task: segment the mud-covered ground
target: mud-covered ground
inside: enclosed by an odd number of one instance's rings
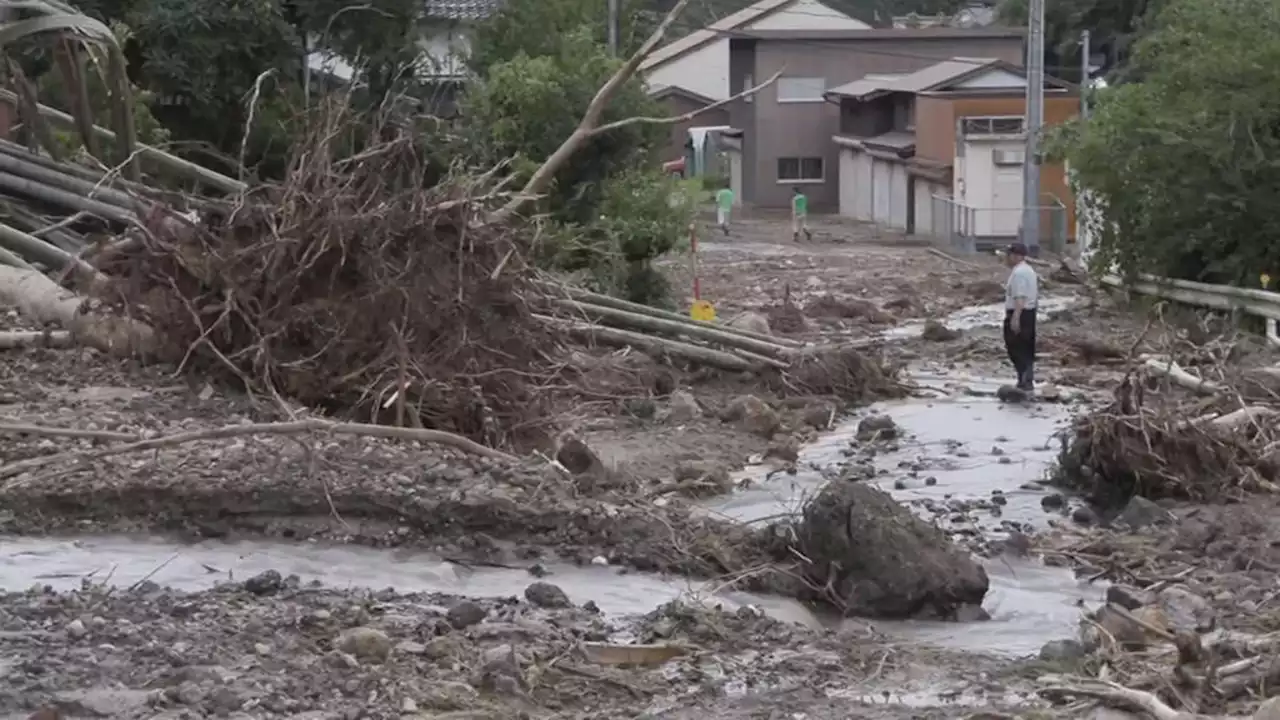
[[[142,452],[101,455],[108,443],[287,418],[275,404],[86,350],[35,349],[0,353],[0,422],[92,431],[80,437],[6,434],[0,464],[28,462],[25,473],[0,478],[0,533],[157,532],[202,539],[266,536],[289,540],[425,546],[462,562],[530,570],[560,560],[704,577],[743,577],[769,559],[767,537],[690,511],[695,498],[729,490],[728,472],[756,460],[786,471],[800,446],[840,417],[845,407],[833,397],[777,397],[766,382],[660,366],[636,353],[601,353],[577,359],[589,391],[556,421],[601,460],[601,468],[571,477],[553,462],[556,444],[514,468],[439,446],[357,437],[258,434],[165,445]],[[0,597],[0,627],[7,649],[0,663],[0,715],[22,717],[45,705],[71,716],[420,717],[908,718],[966,718],[978,709],[1024,708],[1035,670],[1069,667],[1081,657],[1052,657],[1044,667],[972,653],[963,655],[895,644],[856,622],[819,630],[784,623],[753,613],[670,606],[644,618],[606,618],[589,607],[570,607],[546,586],[512,599],[400,595],[390,590],[305,587],[290,579],[267,576],[205,592],[179,593],[150,585],[59,594],[37,588]],[[995,257],[948,257],[919,242],[854,224],[815,218],[813,243],[791,244],[784,220],[741,219],[728,239],[704,232],[700,256],[702,292],[723,318],[758,313],[773,334],[810,341],[873,341],[882,331],[940,320],[950,333],[913,331],[880,349],[901,365],[987,376],[1009,373],[997,327],[962,328],[951,312],[1001,300],[1004,269]],[[1109,518],[1062,516],[1059,531],[1035,543],[1050,563],[1078,565],[1085,576],[1144,584],[1168,580],[1207,600],[1224,626],[1258,633],[1280,627],[1280,591],[1273,588],[1280,524],[1269,504],[1208,507],[1169,503],[1172,514],[1135,532],[1109,527]],[[1052,264],[1042,267],[1046,296],[1080,298],[1041,319],[1042,384],[1105,393],[1115,384],[1148,328],[1144,317],[1051,276]],[[611,639],[677,645],[687,654],[652,667],[611,665],[592,650]],[[948,707],[936,693],[920,709],[892,697],[906,687],[963,688],[964,702]],[[676,285],[690,282],[685,259],[673,258],[665,266]],[[760,401],[743,413],[744,395]],[[3,324],[22,325],[13,312]]]

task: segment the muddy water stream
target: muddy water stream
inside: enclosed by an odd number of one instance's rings
[[[394,588],[402,592],[431,591],[476,596],[518,596],[534,578],[522,570],[463,567],[424,553],[277,541],[205,542],[187,545],[158,539],[120,536],[89,536],[73,538],[5,538],[0,546],[0,588],[22,589],[38,583],[69,589],[85,579],[125,586],[145,578],[180,589],[201,589],[270,569],[339,587]],[[939,397],[886,403],[871,410],[891,415],[909,435],[895,451],[876,458],[884,472],[877,481],[899,499],[912,505],[975,502],[1000,490],[1007,499],[999,518],[984,510],[952,516],[978,519],[971,532],[997,536],[1014,522],[1039,524],[1045,516],[1039,505],[1044,492],[1034,485],[1051,461],[1050,436],[1067,415],[1058,405],[1002,406],[992,398],[972,395],[978,384],[920,373],[913,379],[937,390]],[[986,563],[993,584],[985,605],[993,620],[981,623],[876,623],[878,630],[910,640],[962,649],[1023,655],[1036,652],[1042,643],[1074,634],[1079,600],[1097,601],[1103,589],[1079,587],[1069,572],[1024,561],[997,559]],[[819,469],[839,465],[858,421],[854,418],[803,450],[797,475],[776,474],[769,478],[760,466],[740,471],[754,480],[749,488],[707,506],[708,511],[750,522],[790,511],[825,482]],[[594,601],[606,614],[621,616],[645,613],[670,599],[699,596],[700,581],[618,572],[616,567],[551,565],[548,579],[563,588],[574,602]],[[812,625],[836,621],[818,617],[793,600],[727,592],[714,599],[730,608],[751,603],[780,618]],[[894,479],[906,480],[906,488],[893,489]]]
[[[474,596],[518,596],[534,578],[523,570],[464,567],[425,553],[277,541],[179,543],[155,538],[123,536],[84,536],[73,538],[0,538],[0,588],[18,590],[39,583],[67,590],[87,579],[125,587],[143,579],[180,589],[197,590],[271,569],[335,587],[393,588],[402,592],[429,591]],[[1045,492],[1036,485],[1052,461],[1051,435],[1070,416],[1061,405],[1004,406],[992,397],[998,381],[919,369],[911,379],[937,396],[885,403],[870,410],[892,416],[908,435],[895,451],[876,458],[879,485],[910,506],[948,507],[949,503],[983,504],[997,489],[1006,499],[997,516],[989,508],[943,516],[943,523],[970,524],[965,530],[997,539],[1017,523],[1042,524],[1046,516],[1039,503]],[[1035,653],[1044,642],[1074,635],[1081,602],[1100,601],[1104,588],[1077,584],[1070,571],[999,557],[985,562],[992,586],[984,605],[993,619],[979,623],[876,622],[877,629],[904,640],[975,651],[1023,655]],[[842,463],[859,418],[854,418],[803,449],[796,475],[770,474],[765,467],[748,467],[738,477],[751,480],[746,489],[707,505],[705,510],[749,522],[791,511],[825,482],[822,472]],[[620,572],[614,567],[551,565],[548,580],[558,585],[578,604],[593,600],[607,615],[639,615],[677,597],[703,597],[701,581]],[[733,592],[716,595],[714,601],[728,608],[753,604],[780,618],[814,626],[833,623],[791,600]],[[954,319],[967,326],[990,324],[999,314],[984,306]],[[907,336],[920,330],[903,326],[888,335]]]

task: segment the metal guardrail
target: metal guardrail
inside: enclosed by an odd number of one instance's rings
[[[1126,284],[1118,275],[1108,274],[1100,279],[1104,285],[1141,294],[1170,300],[1200,307],[1230,312],[1235,311],[1243,312],[1266,320],[1266,338],[1274,345],[1280,346],[1280,336],[1277,332],[1277,323],[1280,319],[1280,293],[1259,289],[1246,288],[1159,277],[1147,274],[1140,275],[1136,283]]]

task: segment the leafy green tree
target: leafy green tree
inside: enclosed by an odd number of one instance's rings
[[[1046,69],[1050,74],[1071,81],[1078,81],[1081,49],[1080,38],[1084,30],[1090,30],[1092,53],[1102,55],[1105,60],[1103,67],[1104,72],[1123,70],[1134,45],[1150,25],[1150,21],[1164,4],[1166,0],[1054,0],[1045,4],[1045,27]],[[998,19],[1002,24],[1025,28],[1028,18],[1028,0],[1004,0],[998,7]]]
[[[1103,268],[1115,261],[1125,273],[1144,272],[1194,279],[1257,285],[1259,273],[1280,271],[1280,215],[1280,116],[1280,5],[1271,0],[1234,0],[1230,2],[1173,0],[1157,17],[1151,34],[1138,44],[1131,62],[1143,80],[1114,87],[1100,93],[1091,119],[1068,127],[1058,142],[1081,187],[1093,195],[1099,215],[1090,220]]]
[[[523,175],[530,172],[572,133],[597,90],[617,69],[621,61],[610,57],[585,26],[561,36],[553,54],[532,57],[519,50],[512,59],[493,63],[484,77],[477,78],[465,97],[462,108],[462,133],[468,154],[484,163],[494,164],[514,159],[514,169]],[[653,151],[667,137],[664,126],[636,123],[591,137],[559,173],[543,209],[562,222],[585,223],[595,218],[603,184],[610,176],[653,161]],[[662,110],[648,95],[639,79],[627,83],[610,103],[601,122],[607,123],[635,115],[662,115]],[[495,54],[476,43],[481,51]]]

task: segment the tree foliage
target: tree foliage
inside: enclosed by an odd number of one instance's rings
[[[1166,0],[1054,0],[1045,4],[1045,29],[1046,69],[1051,75],[1078,82],[1082,32],[1087,29],[1091,35],[1091,52],[1105,57],[1104,70],[1122,71],[1134,46]],[[1028,18],[1028,0],[1003,0],[998,7],[998,19],[1002,24],[1025,28]]]
[[[483,167],[506,162],[521,182],[573,132],[596,92],[622,64],[604,46],[602,3],[573,0],[511,0],[498,15],[480,26],[473,41],[472,65],[477,74],[462,103],[459,134],[463,152]],[[684,233],[692,211],[670,180],[661,174],[655,151],[668,139],[665,125],[633,123],[592,136],[557,174],[539,210],[548,214],[555,226],[544,255],[559,268],[585,272],[601,290],[621,294],[642,302],[656,302],[666,290],[649,263],[670,249]],[[649,96],[641,79],[635,78],[623,86],[608,105],[600,122],[605,124],[633,116],[662,116],[663,108]],[[638,25],[621,33],[623,45],[640,42]]]
[[[1091,193],[1098,216],[1090,218],[1103,268],[1115,263],[1126,272],[1144,272],[1210,281],[1256,285],[1260,273],[1280,270],[1280,219],[1274,210],[1280,203],[1280,6],[1272,0],[1234,0],[1230,2],[1174,0],[1157,17],[1152,33],[1137,45],[1132,61],[1143,81],[1116,86],[1103,92],[1088,123],[1070,126],[1059,142],[1080,187]]]

